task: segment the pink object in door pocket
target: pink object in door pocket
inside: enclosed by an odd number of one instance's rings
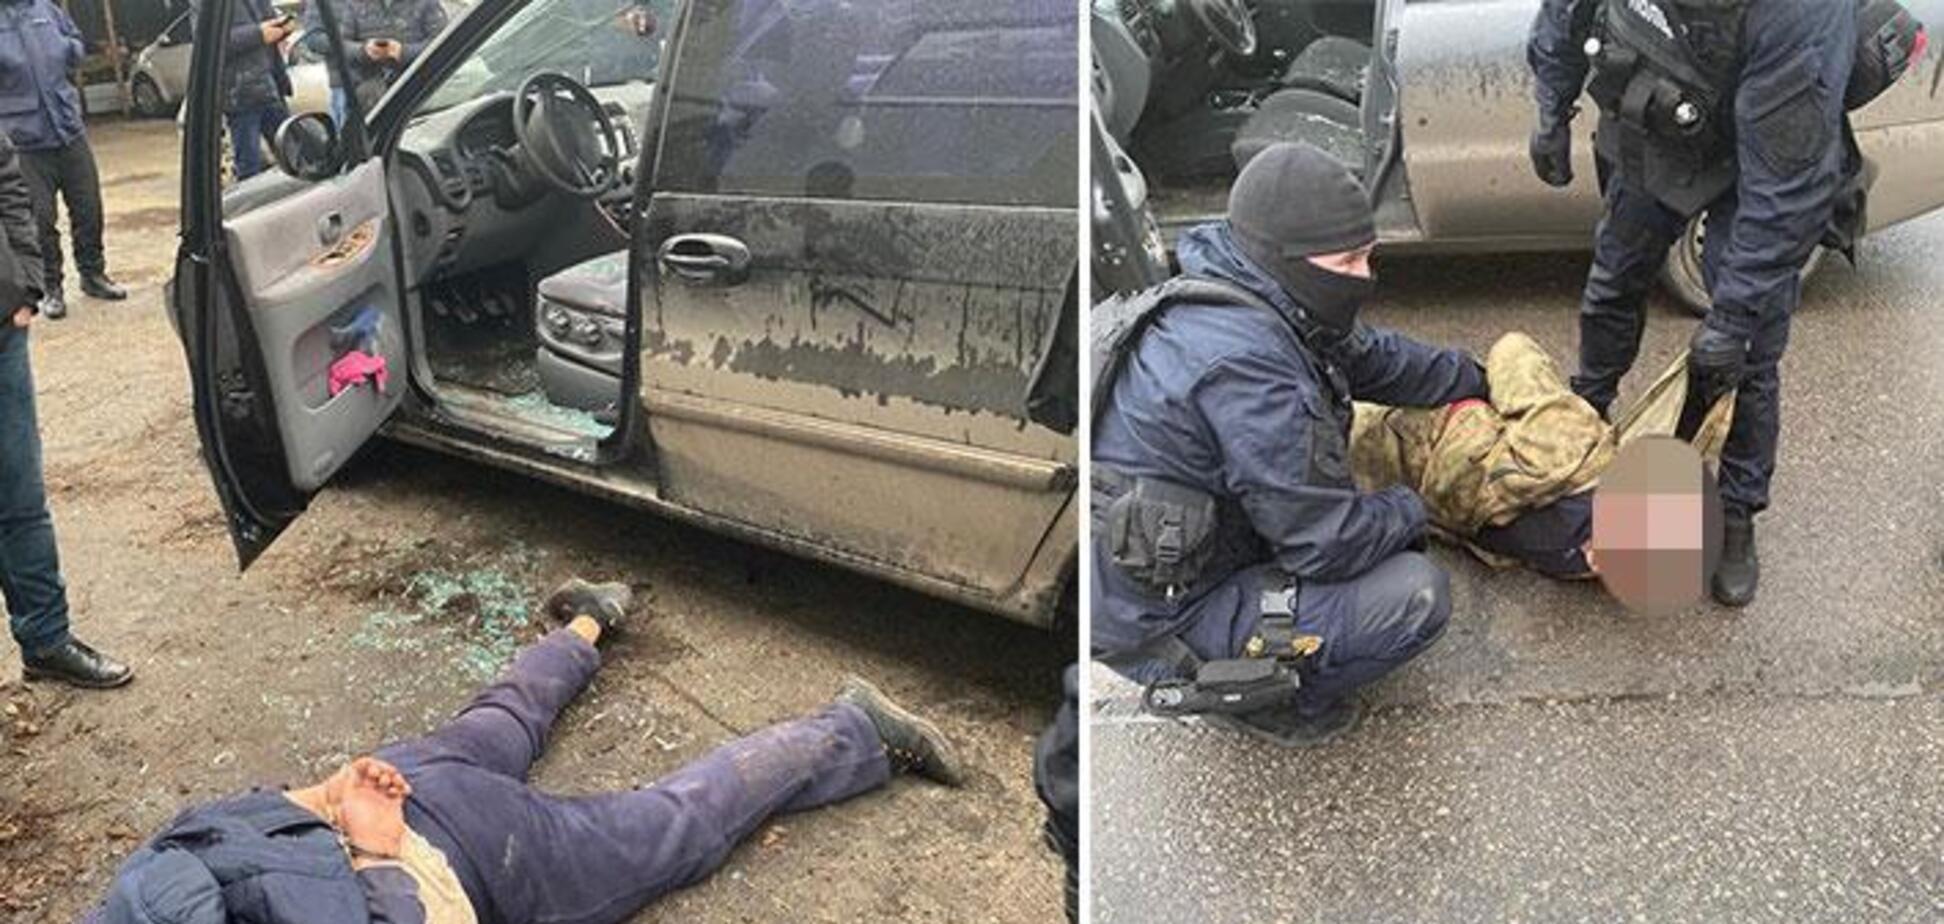
[[[388,370],[385,358],[360,351],[351,351],[338,358],[329,368],[328,392],[331,397],[335,397],[347,389],[369,381],[374,382],[379,393],[387,393]]]

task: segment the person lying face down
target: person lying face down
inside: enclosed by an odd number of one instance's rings
[[[744,736],[641,789],[561,797],[532,787],[526,779],[562,710],[591,682],[602,658],[596,646],[626,618],[631,594],[626,584],[590,584],[575,578],[554,592],[543,609],[562,626],[522,652],[500,677],[443,727],[356,759],[319,784],[299,789],[259,789],[187,808],[122,864],[103,902],[80,920],[88,924],[622,924],[659,896],[710,875],[737,844],[772,816],[832,804],[884,786],[896,774],[917,774],[949,786],[964,776],[943,733],[860,678],[850,677],[834,700],[815,713]]]
[[[1350,451],[1353,474],[1361,489],[1369,491],[1400,484],[1415,490],[1424,500],[1437,533],[1497,567],[1523,566],[1561,580],[1591,578],[1598,572],[1588,553],[1593,542],[1594,490],[1619,448],[1642,436],[1674,434],[1686,393],[1685,356],[1677,358],[1638,402],[1612,425],[1571,390],[1550,356],[1527,335],[1514,332],[1499,338],[1485,361],[1490,398],[1466,400],[1433,409],[1410,409],[1363,403],[1356,404]],[[1718,459],[1730,422],[1733,395],[1725,395],[1709,409],[1691,441],[1705,459]]]

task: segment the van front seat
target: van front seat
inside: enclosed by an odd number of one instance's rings
[[[1318,91],[1353,104],[1360,104],[1365,86],[1366,74],[1372,55],[1372,47],[1366,43],[1342,36],[1324,35],[1310,42],[1283,71],[1277,81],[1282,87]]]
[[[1358,106],[1324,92],[1305,89],[1283,89],[1269,96],[1246,121],[1230,146],[1230,153],[1238,171],[1264,149],[1279,142],[1306,142],[1322,150],[1361,176],[1365,161],[1360,112]]]
[[[535,319],[539,342],[537,362],[542,391],[551,404],[598,413],[614,409],[620,399],[622,366],[625,338],[628,251],[624,249],[594,258],[556,272],[539,282]]]

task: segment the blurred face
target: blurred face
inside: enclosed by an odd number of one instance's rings
[[[1330,254],[1312,255],[1307,258],[1311,263],[1321,269],[1341,275],[1364,279],[1372,279],[1371,257],[1374,250],[1374,244],[1353,250]]]
[[[1646,438],[1629,445],[1602,476],[1602,484],[1594,495],[1592,533],[1588,557],[1609,592],[1628,608],[1649,614],[1664,615],[1682,611],[1703,596],[1718,552],[1718,499],[1709,489],[1708,471],[1697,453],[1687,443],[1669,438]]]

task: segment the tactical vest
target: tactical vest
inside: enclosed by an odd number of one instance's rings
[[[1587,89],[1604,116],[1598,140],[1601,152],[1627,176],[1682,214],[1694,214],[1732,187],[1736,178],[1734,98],[1739,82],[1742,30],[1748,0],[1587,0],[1594,4],[1584,47],[1593,70]]]
[[[1682,214],[1694,214],[1735,184],[1737,169],[1734,99],[1739,86],[1742,34],[1749,0],[1581,0],[1574,22],[1593,72],[1586,89],[1602,111],[1599,150],[1627,176]],[[1845,90],[1845,108],[1852,111],[1874,100],[1899,80],[1926,44],[1923,28],[1897,0],[1857,0],[1858,31],[1855,64]]]
[[[1165,479],[1129,476],[1108,465],[1092,465],[1090,514],[1095,538],[1123,574],[1156,596],[1172,601],[1210,574],[1225,573],[1262,556],[1261,542],[1235,503]],[[1179,276],[1139,292],[1115,296],[1094,307],[1089,318],[1091,390],[1089,413],[1096,426],[1109,403],[1115,383],[1145,331],[1168,309],[1176,305],[1255,308],[1282,316],[1273,305],[1239,286],[1205,277]]]

